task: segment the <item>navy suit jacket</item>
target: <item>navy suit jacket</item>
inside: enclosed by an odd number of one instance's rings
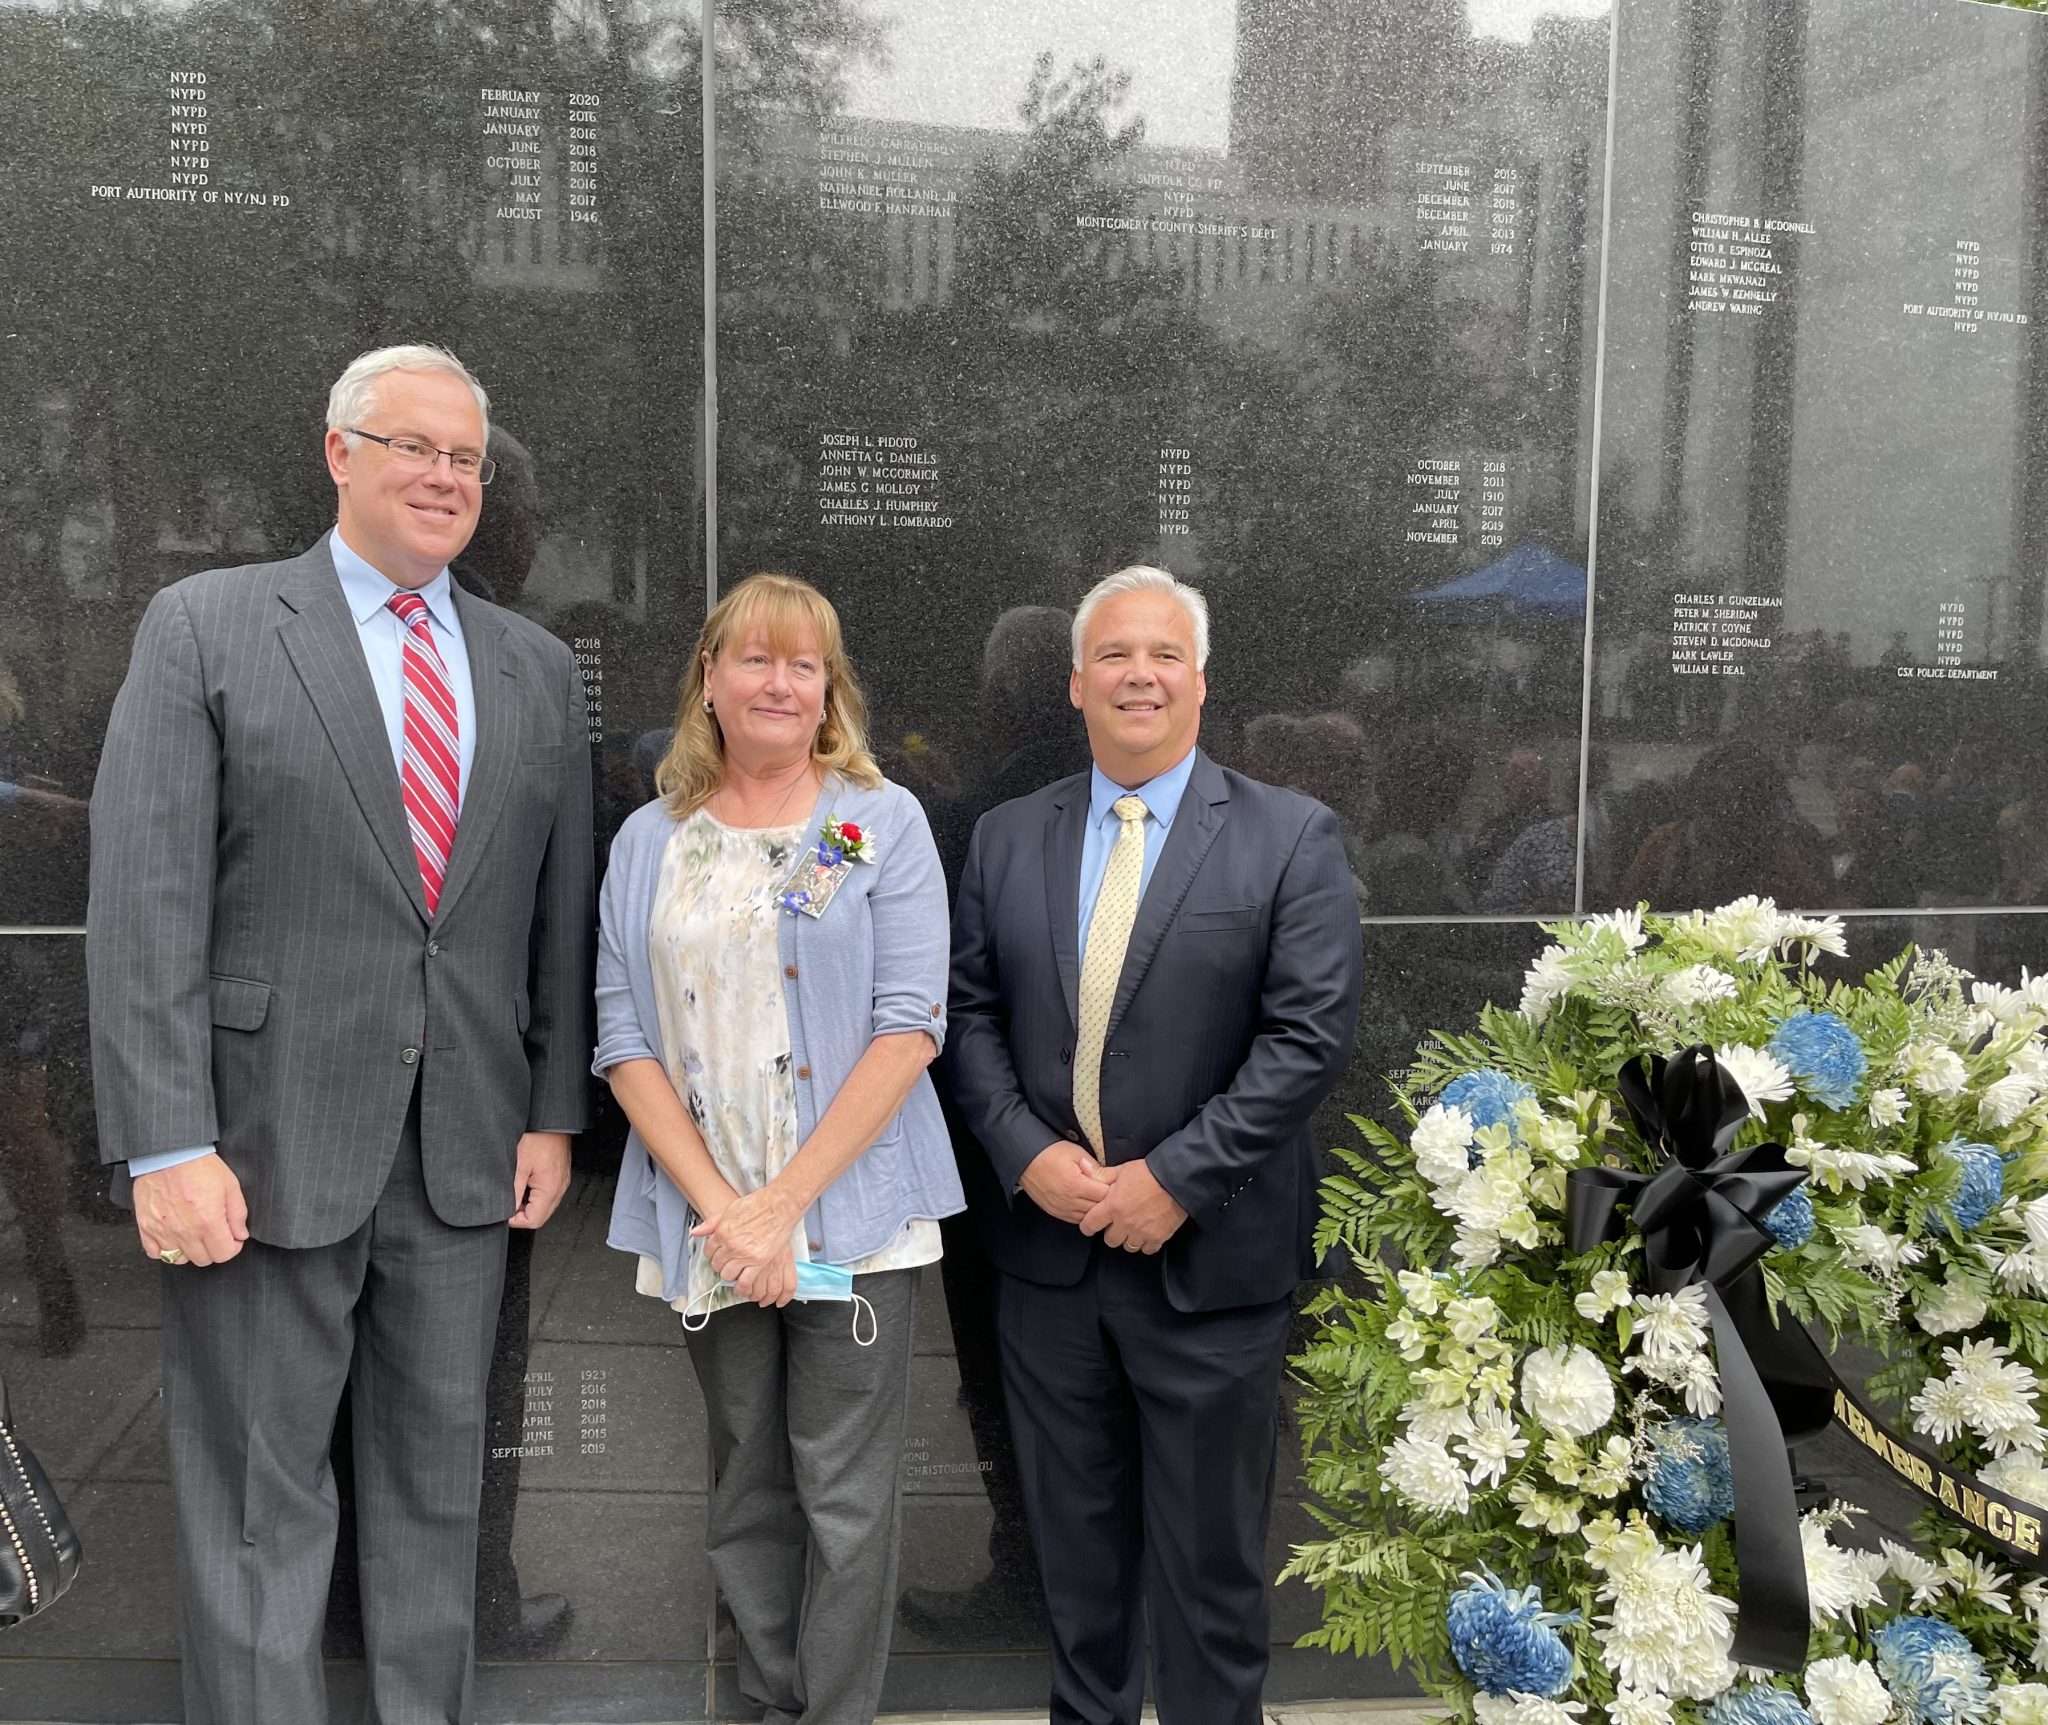
[[[1188,789],[1141,902],[1109,1020],[1100,1083],[1107,1162],[1141,1158],[1190,1217],[1163,1250],[1166,1296],[1183,1312],[1215,1310],[1283,1298],[1309,1272],[1318,1172],[1308,1123],[1350,1055],[1364,968],[1357,905],[1335,816],[1316,800],[1227,771],[1199,752]],[[1085,771],[993,809],[976,824],[955,904],[945,1082],[982,1155],[962,1155],[968,1197],[994,1262],[1007,1273],[1052,1286],[1078,1282],[1099,1243],[1047,1215],[1016,1188],[1031,1160],[1060,1139],[1083,1144],[1071,1099],[1079,975],[1076,906],[1090,779]]]

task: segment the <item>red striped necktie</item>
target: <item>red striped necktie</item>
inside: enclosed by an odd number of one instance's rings
[[[407,629],[403,652],[403,747],[401,789],[429,915],[436,913],[455,837],[460,799],[459,721],[456,705],[443,660],[431,630],[427,602],[416,592],[399,592],[387,602]]]

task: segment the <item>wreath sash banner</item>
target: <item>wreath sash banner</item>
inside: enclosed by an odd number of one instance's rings
[[[1829,1367],[1835,1381],[1832,1420],[1884,1464],[1890,1475],[1949,1518],[1966,1525],[1998,1548],[2012,1562],[2037,1573],[2048,1574],[2048,1553],[2043,1552],[2043,1530],[2048,1524],[2048,1508],[2028,1503],[1942,1461],[1916,1442],[1902,1436]]]

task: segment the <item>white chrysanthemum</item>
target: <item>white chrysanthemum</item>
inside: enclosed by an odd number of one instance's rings
[[[2014,1450],[2040,1451],[2048,1447],[2048,1434],[2038,1420],[2035,1403],[2042,1385],[2030,1367],[2011,1359],[2006,1349],[1987,1339],[1943,1349],[1943,1359],[1950,1369],[1948,1377],[1929,1380],[1912,1402],[1916,1428],[1945,1443],[1966,1428],[1975,1432],[1998,1455]]]
[[[1539,1024],[1557,1002],[1569,994],[1576,980],[1569,963],[1569,956],[1563,947],[1555,944],[1546,947],[1526,973],[1520,1005],[1521,1015]]]
[[[1982,1470],[1983,1479],[1995,1488],[2036,1506],[2048,1505],[2048,1468],[2040,1451],[2017,1448],[1990,1461]]]
[[[1583,918],[1582,925],[1589,940],[1601,930],[1612,930],[1618,934],[1622,945],[1630,952],[1638,950],[1647,942],[1641,909],[1618,909],[1611,912]]]
[[[1658,991],[1668,1005],[1681,1010],[1695,1009],[1719,1000],[1735,998],[1739,991],[1736,980],[1712,965],[1698,963],[1664,975],[1657,984]]]
[[[1478,1725],[1576,1725],[1587,1710],[1587,1703],[1544,1698],[1512,1691],[1506,1696],[1491,1695],[1481,1692],[1472,1697]]]
[[[2048,1251],[2048,1194],[2030,1200],[2020,1208],[2020,1216],[2031,1246],[2037,1250]]]
[[[1497,1486],[1505,1477],[1509,1465],[1527,1453],[1528,1443],[1511,1414],[1497,1405],[1479,1409],[1472,1422],[1472,1430],[1462,1439],[1462,1451],[1469,1463],[1469,1481],[1474,1486]]]
[[[1607,1569],[1599,1595],[1612,1608],[1596,1620],[1596,1634],[1608,1662],[1621,1684],[1697,1701],[1712,1699],[1733,1681],[1737,1671],[1729,1657],[1735,1603],[1713,1593],[1698,1547],[1659,1551],[1651,1558]]]
[[[1909,1102],[1904,1090],[1895,1086],[1873,1090],[1867,1106],[1868,1116],[1873,1127],[1880,1130],[1898,1125],[1905,1119]]]
[[[1952,1278],[1918,1303],[1914,1311],[1915,1323],[1930,1335],[1938,1336],[1974,1329],[1986,1316],[1988,1305],[1987,1297],[1972,1284]]]
[[[1916,1429],[1943,1444],[1953,1441],[1965,1428],[1967,1423],[1963,1391],[1951,1378],[1929,1379],[1910,1404]]]
[[[1409,1435],[1396,1439],[1381,1462],[1378,1471],[1393,1491],[1414,1507],[1429,1513],[1462,1513],[1470,1506],[1466,1473],[1442,1443],[1432,1443]]]
[[[1849,1188],[1861,1193],[1873,1182],[1886,1183],[1895,1178],[1916,1171],[1917,1164],[1909,1156],[1868,1152],[1830,1146],[1802,1137],[1787,1152],[1787,1162],[1807,1168],[1817,1184],[1834,1193]]]
[[[1953,1050],[1938,1043],[1923,1040],[1911,1043],[1900,1054],[1900,1069],[1909,1086],[1929,1095],[1943,1096],[1960,1094],[1967,1085],[1967,1070],[1961,1057]]]
[[[1616,1270],[1596,1271],[1587,1289],[1575,1296],[1574,1305],[1579,1314],[1590,1322],[1600,1323],[1615,1309],[1632,1305],[1634,1297],[1630,1279],[1626,1273]]]
[[[2048,1045],[2037,1034],[2014,1051],[2009,1062],[2008,1070],[2011,1074],[2028,1078],[2044,1089],[2048,1089]],[[2038,984],[2048,984],[2048,975],[2034,980]]]
[[[1998,1714],[1998,1725],[2048,1725],[2048,1685],[2036,1683],[2016,1683],[2001,1686],[1994,1693]]]
[[[1792,1075],[1775,1057],[1764,1051],[1745,1044],[1732,1044],[1715,1049],[1716,1060],[1721,1069],[1737,1083],[1748,1102],[1751,1116],[1763,1118],[1766,1103],[1788,1099],[1793,1093]]]
[[[1746,895],[1707,913],[1694,926],[1717,951],[1743,962],[1756,963],[1769,958],[1783,935],[1787,919],[1778,911],[1772,898]]]
[[[1433,1104],[1418,1121],[1410,1139],[1418,1173],[1433,1186],[1441,1187],[1463,1181],[1471,1168],[1469,1152],[1476,1132],[1471,1117],[1461,1108],[1440,1103]]]
[[[1881,1601],[1880,1583],[1885,1570],[1885,1560],[1881,1554],[1845,1550],[1829,1541],[1825,1531],[1831,1519],[1811,1510],[1800,1519],[1800,1540],[1805,1563],[1811,1620],[1816,1627]]]
[[[1573,1437],[1589,1436],[1613,1418],[1615,1403],[1614,1384],[1603,1362],[1589,1350],[1575,1345],[1533,1350],[1523,1365],[1522,1401],[1526,1410],[1546,1428]]]
[[[2009,1073],[1988,1086],[1979,1096],[1978,1113],[1980,1122],[1994,1128],[2004,1128],[2017,1120],[2036,1099],[2038,1088],[2032,1079],[2017,1074]]]
[[[1623,1687],[1618,1692],[1609,1710],[1611,1725],[1673,1725],[1671,1697],[1655,1691]]]
[[[2017,989],[1989,981],[1973,980],[1970,991],[1972,1003],[1990,1023],[2007,1026],[2037,1023],[2041,1016],[2043,1007],[2024,989]]]
[[[1809,1707],[1819,1725],[1882,1725],[1892,1712],[1893,1702],[1872,1664],[1837,1655],[1811,1663],[1804,1674]]]
[[[1846,1260],[1856,1267],[1872,1270],[1882,1276],[1890,1277],[1920,1262],[1925,1256],[1925,1248],[1902,1237],[1888,1234],[1880,1227],[1871,1223],[1833,1230]]]
[[[2048,1295],[2048,1247],[2031,1244],[2024,1248],[2006,1253],[1992,1246],[1978,1246],[1979,1255],[1990,1266],[2003,1291],[2025,1295]],[[2025,1210],[2033,1209],[2031,1203]]]
[[[1654,1367],[1679,1364],[1705,1347],[1711,1324],[1705,1287],[1695,1284],[1669,1294],[1649,1295],[1638,1301],[1635,1328],[1636,1343],[1647,1363]]]
[[[1888,1575],[1910,1588],[1912,1604],[1919,1605],[1931,1604],[1951,1588],[1952,1580],[1947,1571],[1915,1550],[1888,1540],[1881,1540],[1881,1547]]]
[[[1810,917],[1793,914],[1782,917],[1779,939],[1788,948],[1795,944],[1804,947],[1807,959],[1819,954],[1843,957],[1847,955],[1846,931],[1841,918],[1833,915]]]
[[[2001,1614],[2011,1615],[2012,1607],[2008,1594],[2012,1576],[1998,1570],[1982,1557],[1952,1547],[1943,1549],[1941,1557],[1944,1570],[1950,1578],[1959,1597]]]

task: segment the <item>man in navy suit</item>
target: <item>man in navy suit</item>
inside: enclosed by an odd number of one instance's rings
[[[947,1074],[957,1108],[985,1155],[967,1158],[968,1196],[999,1274],[998,1328],[1004,1386],[1053,1633],[1055,1725],[1137,1725],[1149,1622],[1162,1718],[1255,1725],[1267,1663],[1269,1575],[1264,1550],[1276,1458],[1280,1381],[1294,1287],[1310,1270],[1317,1173],[1308,1124],[1351,1049],[1363,977],[1356,902],[1335,816],[1315,800],[1223,770],[1197,748],[1209,633],[1203,596],[1163,571],[1138,566],[1101,581],[1077,610],[1069,695],[1086,722],[1093,767],[994,809],[977,823],[956,901]]]

